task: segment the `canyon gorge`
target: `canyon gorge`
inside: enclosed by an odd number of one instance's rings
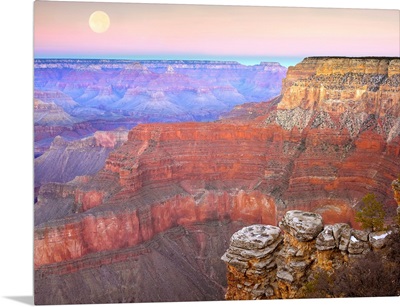
[[[387,223],[392,223],[398,209],[398,186],[394,181],[400,173],[400,59],[380,57],[347,58],[343,57],[310,57],[286,70],[279,65],[261,64],[239,78],[242,66],[230,62],[230,69],[239,70],[231,81],[221,77],[232,73],[214,63],[206,63],[214,68],[210,74],[196,67],[202,63],[167,63],[157,71],[152,62],[136,63],[121,71],[120,63],[94,62],[89,65],[91,71],[105,70],[111,80],[114,75],[127,74],[126,84],[116,83],[108,89],[93,86],[93,74],[84,69],[78,84],[74,78],[77,63],[65,61],[61,71],[58,62],[35,62],[35,113],[35,138],[38,155],[37,162],[34,245],[35,304],[191,301],[222,300],[238,273],[225,264],[232,236],[242,229],[256,225],[270,229],[272,239],[264,247],[277,246],[284,239],[278,226],[292,212],[309,212],[320,221],[312,239],[316,238],[325,225],[347,224],[357,235],[362,232],[354,217],[364,195],[373,192],[383,204],[387,214]],[[197,118],[191,113],[194,105],[204,105],[195,99],[181,117],[182,106],[172,107],[172,97],[183,93],[182,104],[189,96],[185,87],[192,74],[197,74],[195,80],[209,84],[199,87],[206,105],[219,95],[226,98],[225,108],[209,109]],[[71,152],[84,165],[92,165],[83,174],[73,170],[80,164],[70,164]],[[145,120],[149,101],[160,107],[153,118]],[[188,75],[163,82],[185,68]],[[132,119],[133,127],[117,124],[129,122],[133,111],[142,119]],[[127,86],[132,78],[143,83],[135,89]],[[238,299],[251,292],[239,292],[226,297]],[[97,116],[80,121],[79,116],[93,112]],[[123,102],[135,92],[136,102]],[[277,81],[282,83],[280,92],[273,92]],[[272,292],[266,285],[262,295]],[[144,106],[131,110],[132,103]],[[254,83],[244,81],[251,75]],[[146,87],[151,93],[142,94]]]
[[[235,106],[250,101],[256,102],[267,101],[280,93],[282,79],[288,70],[279,64],[266,62],[255,65],[244,65],[231,61],[153,61],[111,60],[40,59],[34,61],[34,133],[35,175],[35,192],[44,182],[67,182],[80,175],[92,175],[103,167],[109,151],[122,143],[118,142],[113,146],[105,146],[91,138],[96,134],[104,134],[109,131],[116,135],[124,134],[139,123],[192,121],[201,122],[211,121],[228,112]]]
[[[160,61],[61,59],[35,59],[34,66],[34,113],[35,151],[39,156],[50,144],[52,139],[57,135],[75,140],[99,130],[112,130],[116,128],[130,129],[139,123],[160,122],[209,121],[218,119],[219,115],[230,111],[232,107],[245,102],[257,102],[266,101],[279,94],[282,80],[285,76],[287,69],[279,64],[266,62],[255,65],[243,65],[237,62],[229,61]]]

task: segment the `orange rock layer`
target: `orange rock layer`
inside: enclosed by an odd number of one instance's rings
[[[203,194],[200,200],[195,200],[193,196],[187,195],[175,195],[166,200],[153,203],[149,206],[144,207],[135,207],[136,204],[128,208],[117,208],[113,210],[109,208],[100,212],[82,214],[77,217],[65,220],[61,223],[56,222],[36,229],[34,249],[35,259],[34,264],[36,268],[53,263],[80,258],[85,255],[102,251],[111,251],[133,246],[152,239],[155,235],[176,226],[185,225],[190,225],[195,223],[220,220],[240,220],[246,223],[276,223],[276,207],[273,200],[257,191],[250,193],[240,191],[235,195],[217,192],[207,192]],[[146,196],[137,194],[137,198]]]
[[[89,253],[124,248],[150,239],[156,234],[178,225],[183,225],[210,220],[240,220],[250,223],[276,224],[288,208],[294,208],[319,212],[327,222],[348,222],[354,224],[354,210],[352,205],[370,190],[385,196],[391,186],[384,183],[394,175],[399,156],[398,147],[387,146],[383,138],[375,137],[374,142],[367,142],[372,136],[368,134],[352,144],[353,148],[346,153],[348,138],[333,131],[309,131],[304,143],[301,135],[278,127],[266,128],[248,125],[190,123],[186,124],[143,125],[131,130],[127,143],[110,155],[103,170],[85,183],[79,183],[68,193],[53,191],[60,197],[73,195],[73,202],[80,213],[68,219],[38,226],[35,232],[35,266],[79,258]],[[332,147],[323,151],[321,147]]]

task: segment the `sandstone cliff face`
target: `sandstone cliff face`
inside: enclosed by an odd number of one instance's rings
[[[341,59],[319,58],[305,61],[289,71],[282,95],[267,106],[268,114],[257,108],[253,117],[251,105],[236,109],[236,115],[211,123],[149,124],[139,125],[130,131],[126,143],[109,154],[103,169],[92,176],[79,177],[65,184],[46,184],[41,187],[35,210],[35,268],[39,272],[68,263],[73,265],[64,267],[67,272],[83,259],[106,258],[111,254],[149,242],[170,229],[220,222],[236,222],[246,225],[257,224],[278,225],[288,210],[298,209],[310,212],[328,224],[338,225],[324,233],[318,242],[331,253],[332,244],[337,245],[330,234],[349,231],[362,244],[343,243],[349,253],[361,253],[366,247],[365,234],[356,232],[358,226],[354,221],[354,211],[364,195],[372,191],[386,204],[388,212],[397,207],[392,195],[390,184],[400,171],[400,147],[398,101],[399,86],[395,84],[399,77],[396,61],[389,60],[386,71],[381,60],[363,64],[364,71],[372,73],[360,81],[358,73],[354,76],[344,71],[359,66],[349,63],[340,73]],[[304,280],[301,268],[311,266],[306,257],[326,258],[324,253],[314,253],[314,247],[307,240],[299,242],[298,230],[285,221],[285,236],[274,227],[272,237],[291,243],[292,248],[286,249],[264,238],[259,248],[263,256],[252,272],[255,287],[266,273],[261,271],[265,266],[276,272],[280,279],[276,286],[258,285],[255,292],[278,297],[277,286],[281,297],[293,297],[298,290],[290,283]],[[317,97],[309,103],[311,88],[317,83],[314,78],[323,78],[326,86],[332,86],[332,91],[338,92],[340,86],[349,91],[347,105],[361,104],[342,112],[331,107],[326,99]],[[269,252],[279,252],[287,250],[279,260],[279,269]],[[383,102],[369,99],[377,86]],[[367,84],[366,94],[352,97],[352,93]],[[322,231],[321,222],[311,234],[301,234],[313,237]],[[48,281],[45,274],[37,277],[44,287]],[[293,250],[300,260],[291,266]],[[232,268],[233,276],[244,273],[237,268]],[[349,224],[354,230],[342,229],[341,223]],[[333,266],[334,262],[321,262],[325,267]],[[345,81],[350,75],[354,82]],[[372,106],[365,102],[363,97],[370,101]],[[375,79],[375,71],[380,77]],[[249,292],[245,290],[239,297]]]
[[[241,191],[237,193],[217,192],[207,192],[196,202],[193,197],[181,191],[182,195],[173,195],[165,188],[161,188],[154,198],[148,196],[149,189],[129,199],[132,205],[111,205],[100,210],[88,210],[92,206],[98,206],[104,196],[101,192],[86,191],[73,193],[79,197],[78,201],[87,212],[74,217],[67,216],[76,211],[77,206],[73,198],[66,195],[59,203],[60,211],[62,206],[70,208],[66,215],[58,218],[65,218],[62,222],[58,221],[50,222],[53,217],[49,217],[41,224],[35,227],[35,267],[38,268],[48,264],[76,259],[89,254],[104,251],[117,250],[150,240],[157,234],[174,227],[219,220],[238,220],[246,223],[259,222],[275,222],[274,202],[257,192],[247,193]],[[46,199],[51,199],[48,195]]]
[[[336,199],[334,207],[357,205],[357,200],[368,191],[363,188],[367,186],[373,192],[380,195],[391,208],[396,205],[391,201],[390,178],[395,178],[400,167],[398,158],[400,153],[400,90],[399,85],[400,75],[398,58],[307,58],[296,66],[289,68],[287,76],[283,83],[282,98],[276,110],[258,118],[263,120],[266,128],[276,125],[289,132],[291,137],[297,135],[302,146],[302,151],[296,157],[288,187],[283,194],[292,201],[297,202],[296,208],[303,208],[298,199],[298,191],[302,190],[316,196],[315,200],[308,199],[309,203],[321,201],[330,207],[327,195],[347,194],[349,198],[343,202]]]
[[[381,59],[367,58],[307,58],[301,63],[289,69],[287,76],[283,83],[282,100],[278,106],[278,110],[292,110],[292,114],[303,112],[303,128],[312,119],[311,112],[324,114],[326,122],[334,126],[338,129],[347,129],[352,137],[356,136],[365,129],[365,125],[374,126],[382,134],[391,140],[395,136],[399,135],[400,98],[399,89],[400,82],[399,59],[385,58]],[[336,123],[333,118],[337,119]]]
[[[327,111],[341,112],[345,110],[360,111],[384,115],[388,113],[399,114],[399,99],[398,94],[400,60],[396,58],[307,58],[294,67],[290,67],[283,83],[282,93],[284,97],[279,105],[280,109],[292,109],[296,107],[307,109],[314,107]]]
[[[388,232],[371,233],[353,229],[348,224],[340,223],[324,226],[322,217],[317,213],[294,210],[286,213],[278,227],[267,225],[254,225],[245,227],[234,234],[231,238],[229,247],[222,257],[227,266],[227,276],[228,284],[225,298],[229,300],[242,300],[296,298],[302,298],[304,294],[304,286],[317,268],[330,272],[352,259],[370,251],[383,249]]]

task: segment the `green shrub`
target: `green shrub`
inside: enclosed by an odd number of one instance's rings
[[[385,212],[383,208],[383,204],[378,201],[373,193],[368,193],[363,199],[363,207],[356,214],[355,220],[361,224],[362,228],[374,231],[380,231],[385,229],[385,223],[384,225],[385,216]]]

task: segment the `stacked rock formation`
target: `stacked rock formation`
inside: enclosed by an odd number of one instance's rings
[[[284,232],[284,245],[278,257],[277,261],[278,265],[276,278],[277,278],[279,292],[282,298],[290,298],[294,297],[296,293],[306,279],[308,269],[314,264],[315,258],[315,244],[313,241],[323,229],[322,217],[318,214],[309,212],[293,211],[288,211],[279,224]]]
[[[227,275],[228,285],[225,297],[228,300],[273,299],[288,298],[301,298],[303,294],[303,287],[317,268],[331,271],[347,262],[354,257],[360,257],[370,251],[382,249],[385,245],[388,232],[369,232],[352,229],[348,224],[340,223],[324,226],[322,218],[319,214],[296,210],[292,210],[287,212],[277,227],[266,225],[255,225],[245,227],[234,234],[231,238],[229,247],[221,259],[227,264]]]
[[[283,237],[280,228],[268,225],[254,225],[241,229],[232,236],[230,246],[226,253],[222,256],[222,260],[229,263],[228,280],[228,291],[226,295],[227,298],[238,300],[242,299],[247,300],[255,298],[268,297],[274,297],[275,293],[274,289],[272,285],[275,281],[272,277],[276,275],[276,256],[280,249],[278,247],[282,243]],[[238,280],[243,282],[238,284]]]

